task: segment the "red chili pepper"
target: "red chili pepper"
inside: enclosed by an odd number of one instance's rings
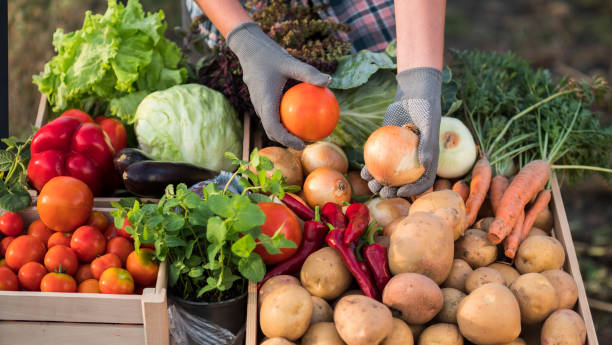
[[[346,217],[349,221],[344,235],[344,243],[349,244],[355,242],[359,239],[366,229],[370,221],[369,216],[369,212],[368,207],[363,204],[358,203],[354,203],[349,206],[346,211]]]
[[[378,291],[374,285],[368,271],[363,269],[363,262],[360,263],[357,259],[354,252],[354,246],[346,245],[343,240],[344,231],[340,229],[334,229],[327,234],[326,241],[330,247],[334,248],[341,256],[347,268],[356,280],[365,296],[367,296],[380,301],[380,296]]]
[[[283,196],[282,202],[290,209],[300,218],[305,221],[309,221],[315,218],[315,212],[307,206],[303,204],[295,198],[285,192],[284,198]]]
[[[335,228],[346,228],[347,223],[346,222],[346,218],[342,211],[342,208],[337,204],[332,202],[328,202],[322,207],[321,212],[322,216],[326,219],[326,221],[330,224]]]
[[[378,290],[382,292],[387,283],[392,278],[389,270],[388,263],[387,252],[385,248],[379,244],[375,243],[373,238],[375,233],[383,229],[380,227],[368,233],[368,242],[369,244],[362,249],[362,254],[369,268],[373,274]]]
[[[294,274],[301,270],[302,265],[308,256],[323,246],[325,242],[325,235],[327,234],[328,230],[327,226],[320,221],[319,218],[318,206],[315,210],[314,220],[306,221],[304,225],[303,239],[300,247],[296,253],[287,260],[267,272],[262,281],[258,283],[258,289],[269,279],[275,276],[286,274]]]

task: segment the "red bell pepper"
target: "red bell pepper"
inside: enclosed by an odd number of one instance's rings
[[[368,207],[363,204],[357,203],[352,203],[347,209],[345,215],[349,220],[344,236],[344,243],[348,244],[356,242],[362,235],[365,231],[370,221],[369,216],[369,212]]]
[[[118,152],[123,149],[127,146],[127,132],[121,121],[112,118],[108,118],[104,116],[99,116],[95,118],[95,122],[100,125],[109,137],[111,143],[115,152]]]
[[[72,176],[82,181],[88,185],[94,195],[99,195],[104,192],[112,190],[118,180],[113,168],[113,161],[114,151],[108,136],[99,125],[93,122],[82,122],[78,118],[71,116],[61,116],[42,127],[35,135],[31,143],[31,159],[27,169],[29,180],[33,187],[40,191],[46,182],[57,176]]]

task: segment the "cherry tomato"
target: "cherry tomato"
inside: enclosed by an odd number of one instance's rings
[[[15,238],[14,236],[7,236],[0,241],[0,255],[5,257],[6,251],[9,245]]]
[[[6,259],[0,259],[0,267],[5,267],[10,269],[10,268],[6,262]]]
[[[125,238],[118,236],[111,239],[107,241],[106,253],[112,253],[117,255],[120,259],[123,265],[125,263],[129,254],[134,250],[134,246],[131,241]]]
[[[19,287],[18,279],[14,272],[10,269],[5,267],[0,267],[0,291],[17,291]]]
[[[13,240],[9,245],[6,252],[6,260],[9,267],[15,271],[18,271],[25,263],[33,261],[36,262],[41,262],[45,253],[45,246],[40,240],[30,235],[21,235]]]
[[[77,270],[79,265],[77,257],[73,250],[71,248],[61,245],[56,245],[49,249],[46,254],[44,258],[44,264],[49,272],[56,272],[65,273],[69,275],[74,275]]]
[[[81,264],[77,270],[77,271],[74,276],[75,279],[77,283],[80,283],[84,281],[89,279],[93,279],[94,277],[91,271],[90,264]]]
[[[107,269],[113,267],[121,268],[122,264],[120,259],[117,255],[112,253],[108,253],[98,257],[93,260],[90,265],[90,269],[95,279],[99,279],[102,273]]]
[[[67,110],[59,116],[70,116],[78,119],[79,120],[84,123],[89,122],[94,122],[90,115],[80,110],[72,108]]]
[[[73,234],[71,239],[70,246],[75,252],[78,258],[82,262],[91,262],[95,257],[104,253],[106,246],[106,240],[103,234],[98,230],[93,227],[85,225],[78,228]]]
[[[77,288],[77,292],[82,293],[100,293],[99,283],[98,280],[94,279],[88,279],[86,280],[85,280],[80,283],[79,284]]]
[[[115,151],[118,152],[127,146],[127,134],[126,130],[121,121],[112,118],[108,118],[104,116],[99,116],[95,118],[96,123],[98,123],[106,133],[109,137],[111,143]]]
[[[70,232],[87,221],[92,210],[93,204],[93,195],[91,191],[84,182],[69,176],[59,176],[51,179],[44,185],[37,200],[37,209],[41,219],[46,226],[55,231]]]
[[[51,272],[46,274],[41,281],[40,287],[40,291],[45,292],[76,292],[77,284],[73,277],[64,273]]]
[[[108,220],[104,214],[105,213],[103,213],[99,211],[92,211],[88,220],[86,224],[92,226],[97,229],[101,231],[103,231],[107,228],[108,224]]]
[[[131,225],[131,224],[126,216],[124,219],[124,223],[122,228],[118,229],[117,230],[118,235],[131,240],[132,238],[130,234],[125,230],[127,226]]]
[[[325,138],[331,134],[335,127],[339,119],[339,105],[333,93],[327,88],[305,83],[301,83],[289,89],[284,95],[281,101],[280,110],[281,121],[288,131],[300,138],[306,141],[316,141]]]
[[[293,212],[283,204],[268,202],[263,202],[258,204],[259,208],[266,214],[266,221],[261,227],[261,232],[269,236],[273,236],[279,228],[281,233],[287,239],[292,241],[296,244],[296,248],[285,248],[281,249],[281,253],[272,255],[268,253],[262,244],[258,244],[255,250],[262,258],[266,265],[276,264],[284,261],[295,254],[302,241],[302,232],[297,218]]]
[[[0,216],[0,232],[7,236],[17,236],[21,234],[23,229],[23,222],[19,214],[12,212],[6,212]]]
[[[47,248],[50,248],[56,245],[63,245],[69,247],[72,236],[72,235],[73,234],[69,233],[56,232],[50,236],[47,242]]]
[[[42,278],[48,273],[47,269],[41,264],[37,262],[28,262],[19,269],[18,274],[18,279],[21,286],[27,290],[34,291],[39,291]]]
[[[104,235],[107,241],[108,241],[113,238],[119,236],[117,228],[115,227],[113,223],[111,223],[106,229],[104,232]]]
[[[39,239],[43,244],[47,245],[49,239],[55,232],[46,227],[41,220],[36,220],[28,226],[27,234],[35,237]]]
[[[101,292],[107,294],[129,294],[133,293],[134,289],[134,281],[131,275],[127,270],[120,268],[116,268],[112,267],[114,268],[109,268],[102,273],[99,280],[99,287]]]
[[[153,263],[154,251],[148,248],[140,248],[139,252],[133,250],[129,255],[126,262],[126,268],[133,277],[135,282],[140,285],[146,286],[151,284],[156,281],[159,265],[154,262]]]

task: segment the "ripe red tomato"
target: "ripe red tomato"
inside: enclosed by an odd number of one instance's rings
[[[95,279],[99,279],[102,273],[107,269],[113,267],[121,268],[122,266],[120,258],[115,254],[109,253],[96,258],[92,261],[90,265],[90,269],[92,274]]]
[[[9,245],[6,252],[6,260],[9,267],[15,271],[18,271],[25,263],[33,261],[36,262],[41,262],[45,253],[45,246],[40,240],[30,235],[21,235],[13,240]]]
[[[28,226],[27,234],[35,237],[39,239],[43,244],[47,245],[49,239],[55,232],[46,227],[41,220],[36,220]]]
[[[49,249],[46,254],[44,258],[44,264],[46,268],[49,272],[56,272],[65,273],[69,275],[74,275],[77,270],[79,265],[77,257],[73,250],[71,248],[61,245],[56,245]]]
[[[330,135],[334,129],[339,119],[339,105],[333,93],[327,88],[305,83],[301,83],[289,89],[284,95],[281,101],[280,110],[281,121],[289,132],[306,141],[315,141],[320,140]]]
[[[76,282],[72,276],[62,273],[51,272],[46,274],[41,281],[40,287],[40,291],[45,292],[76,292],[77,287]]]
[[[126,268],[133,277],[135,282],[140,285],[147,286],[155,282],[156,281],[159,265],[153,262],[154,252],[153,250],[146,248],[140,248],[139,252],[133,250],[129,255],[126,262]]]
[[[6,259],[1,259],[0,262],[0,267],[5,267],[10,269],[10,268],[6,262]]]
[[[14,272],[10,269],[5,267],[0,267],[0,291],[17,291],[19,287],[18,279]]]
[[[77,288],[77,292],[82,293],[100,293],[99,284],[98,280],[94,279],[88,279],[84,281],[83,281],[79,284]]]
[[[75,279],[77,283],[80,283],[86,280],[94,278],[90,268],[90,264],[81,264],[77,270],[77,271],[74,276]]]
[[[134,281],[131,275],[127,270],[120,268],[109,268],[104,271],[100,277],[99,282],[99,287],[101,292],[107,294],[129,294],[133,293],[134,289]]]
[[[83,182],[75,178],[68,176],[57,176],[48,181],[43,187],[39,195],[37,202],[37,209],[41,219],[46,226],[55,231],[70,232],[87,221],[90,215],[93,205],[93,194],[87,185]]]
[[[6,251],[9,245],[15,238],[14,236],[7,236],[0,241],[0,255],[5,257]]]
[[[96,123],[98,123],[106,133],[109,137],[115,152],[119,152],[119,151],[127,146],[127,134],[126,130],[121,121],[112,118],[108,118],[104,116],[99,116],[95,118]]]
[[[27,290],[34,291],[39,291],[42,278],[48,273],[47,269],[41,264],[37,262],[28,262],[19,269],[18,274],[18,279],[21,286]]]
[[[70,246],[75,252],[78,258],[82,262],[89,262],[95,258],[95,257],[104,253],[106,246],[106,240],[103,234],[98,230],[93,227],[85,225],[78,228],[73,234],[71,239]]]
[[[20,235],[23,229],[23,222],[21,218],[18,213],[12,212],[6,212],[0,216],[0,232],[7,236],[16,236]]]
[[[103,231],[107,228],[108,224],[108,220],[104,214],[102,212],[98,211],[92,211],[88,220],[86,224],[92,226],[97,229],[101,231]]]
[[[107,241],[108,241],[113,238],[119,236],[117,228],[115,227],[113,223],[111,223],[106,229],[104,232],[104,235]]]
[[[123,227],[119,229],[117,229],[117,233],[118,235],[131,240],[132,238],[130,234],[125,230],[127,226],[131,225],[131,224],[128,219],[128,217],[125,217]]]
[[[288,209],[285,205],[271,202],[264,202],[257,204],[266,216],[266,221],[261,227],[261,231],[269,236],[273,236],[277,230],[281,229],[280,233],[284,235],[286,239],[291,240],[299,247],[302,240],[302,232],[297,218],[293,212]],[[266,265],[276,264],[286,260],[296,253],[297,248],[287,248],[281,249],[281,253],[272,255],[268,253],[262,244],[258,244],[254,251],[261,256]]]
[[[72,234],[70,233],[56,232],[50,236],[47,242],[47,248],[50,248],[56,245],[63,245],[69,247],[72,236]]]
[[[76,109],[72,108],[74,109],[69,109],[67,110],[62,114],[59,116],[69,116],[77,118],[79,120],[84,123],[89,122],[94,122],[90,115],[80,110]]]
[[[134,246],[131,241],[123,237],[118,236],[111,239],[107,241],[106,253],[112,253],[117,255],[120,259],[123,265],[125,263],[129,254],[134,250]]]

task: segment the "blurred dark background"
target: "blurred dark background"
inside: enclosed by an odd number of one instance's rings
[[[447,3],[446,34],[446,48],[506,51],[511,50],[530,61],[534,66],[547,68],[557,75],[567,75],[576,79],[588,79],[596,73],[604,75],[608,81],[612,81],[612,0],[492,0],[484,1],[452,0]],[[22,136],[28,134],[35,118],[40,95],[32,82],[32,75],[40,72],[45,62],[53,56],[52,35],[58,26],[69,32],[81,27],[85,11],[103,12],[106,7],[106,0],[8,0],[9,117],[11,135]],[[579,185],[563,187],[564,200],[593,314],[600,340],[612,339],[612,210],[612,184],[594,176]],[[181,24],[181,0],[140,0],[146,11],[164,10],[170,29]],[[612,98],[597,107],[602,113],[602,123],[612,125]]]

